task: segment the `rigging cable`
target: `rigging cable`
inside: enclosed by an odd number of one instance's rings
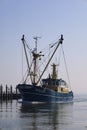
[[[65,56],[63,46],[62,44],[62,51],[65,64],[66,71],[69,84],[71,90],[71,85],[69,75],[67,65]]]
[[[23,45],[22,47],[22,82],[24,82],[23,70],[23,66],[24,68],[23,63]]]

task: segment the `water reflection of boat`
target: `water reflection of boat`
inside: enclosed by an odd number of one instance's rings
[[[61,103],[57,104],[55,103],[49,104],[51,103],[47,104],[48,103],[44,104],[30,104],[32,105],[28,104],[22,104],[20,109],[21,113],[20,114],[22,117],[22,119],[24,115],[24,118],[28,118],[28,128],[30,128],[34,130],[39,129],[43,129],[43,130],[48,129],[53,130],[57,130],[62,127],[65,125],[63,124],[68,124],[66,125],[70,124],[71,121],[72,123],[72,117],[73,113],[72,115],[73,110],[72,112],[73,107],[73,103],[63,104],[65,103],[59,104]],[[43,128],[44,126],[44,129]]]
[[[73,93],[67,85],[66,81],[65,81],[62,79],[58,79],[57,74],[56,64],[54,63],[53,62],[52,69],[52,74],[48,74],[48,76],[47,78],[43,78],[42,79],[43,75],[48,67],[48,66],[50,63],[59,46],[62,45],[63,41],[63,35],[60,36],[62,37],[58,40],[59,41],[55,43],[49,48],[53,48],[54,46],[54,49],[51,55],[50,57],[49,55],[49,59],[42,71],[40,75],[38,77],[37,64],[38,59],[41,60],[41,57],[45,55],[42,55],[42,52],[37,53],[37,41],[38,37],[33,38],[36,40],[36,45],[35,49],[30,53],[32,54],[29,62],[26,47],[26,42],[23,34],[22,40],[24,48],[26,59],[28,67],[28,73],[27,77],[22,84],[18,84],[17,87],[19,90],[21,94],[23,102],[57,102],[72,101],[73,99]],[[26,80],[29,76],[30,81],[29,85],[28,83],[27,85]],[[32,62],[31,60],[32,59]],[[31,61],[31,64],[30,62]]]

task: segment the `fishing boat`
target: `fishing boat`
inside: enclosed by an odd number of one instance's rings
[[[41,51],[38,54],[37,49],[37,41],[39,37],[34,37],[35,41],[35,47],[33,51],[31,51],[31,55],[30,60],[29,60],[26,47],[27,48],[29,48],[31,50],[26,42],[24,35],[23,35],[21,40],[22,40],[24,50],[27,64],[27,75],[24,81],[16,86],[19,91],[21,94],[22,100],[23,102],[36,103],[36,102],[43,103],[51,103],[66,102],[70,101],[69,102],[73,101],[73,93],[72,91],[67,84],[66,81],[61,78],[58,78],[57,73],[57,64],[53,63],[54,64],[51,64],[52,71],[51,71],[52,73],[45,74],[45,78],[44,79],[44,74],[47,70],[48,67],[49,69],[49,65],[55,54],[60,45],[64,44],[63,43],[63,36],[62,34],[58,41],[51,45],[51,48],[54,47],[54,49],[51,55],[49,55],[49,59],[45,65],[41,70],[42,70],[40,75],[39,73],[39,76],[36,75],[38,75],[37,68],[37,62],[39,59],[40,61],[43,56],[44,58],[44,56]],[[29,79],[29,83],[26,82],[27,77]]]

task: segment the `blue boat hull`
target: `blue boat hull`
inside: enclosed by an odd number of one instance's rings
[[[52,103],[56,102],[54,103],[61,102],[68,102],[69,100],[69,102],[73,101],[73,92],[71,91],[67,93],[61,93],[51,90],[47,88],[45,88],[38,86],[29,85],[23,84],[19,84],[17,87],[17,88],[20,92],[22,97],[23,102],[54,102]]]

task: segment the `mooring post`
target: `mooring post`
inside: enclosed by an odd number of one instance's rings
[[[12,86],[12,84],[10,87],[11,93],[10,92],[11,96],[11,101],[13,97]]]
[[[16,98],[18,101],[18,96],[17,89],[16,87]]]

